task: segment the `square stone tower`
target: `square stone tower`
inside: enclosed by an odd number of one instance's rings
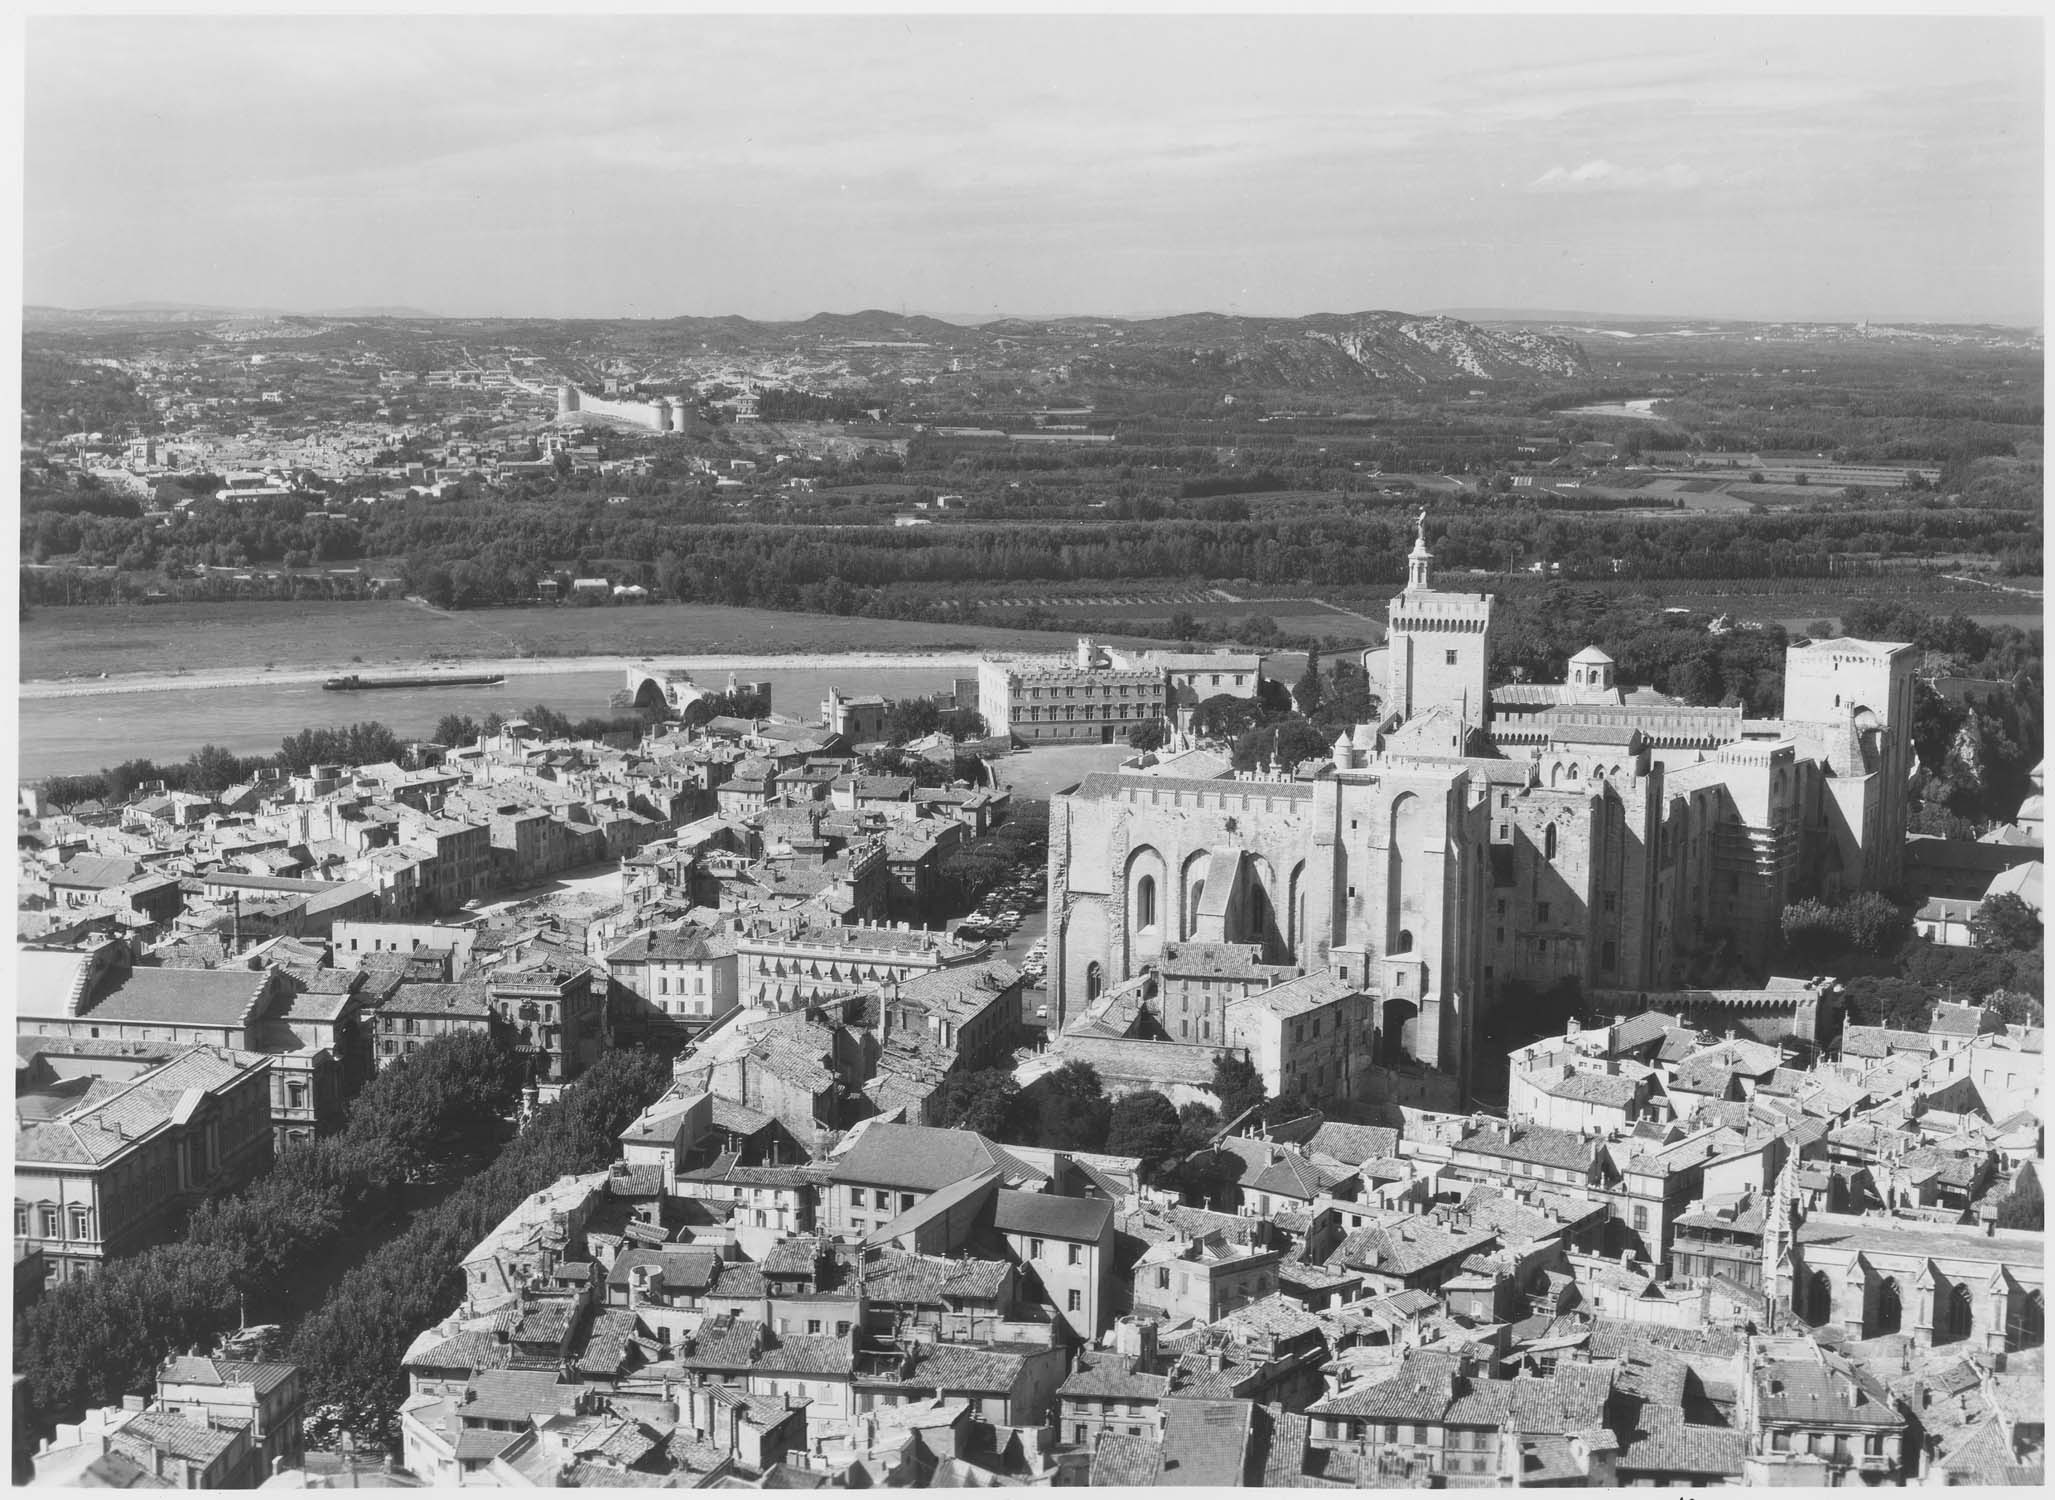
[[[1432,553],[1427,549],[1423,509],[1414,548],[1408,557],[1408,587],[1392,601],[1388,623],[1387,654],[1388,693],[1383,708],[1409,720],[1436,706],[1448,707],[1473,726],[1482,727],[1488,722],[1493,598],[1489,595],[1441,591],[1431,581]]]
[[[1894,886],[1901,876],[1907,809],[1906,783],[1912,769],[1911,726],[1916,649],[1908,644],[1841,638],[1797,643],[1787,647],[1783,725],[1802,755],[1818,761],[1827,771],[1826,792],[1832,808],[1832,848],[1827,851],[1828,886],[1876,889]]]

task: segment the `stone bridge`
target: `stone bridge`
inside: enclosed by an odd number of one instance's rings
[[[715,694],[695,685],[689,673],[679,668],[668,668],[653,664],[637,664],[625,668],[624,707],[655,709],[673,716],[680,714],[691,703]]]

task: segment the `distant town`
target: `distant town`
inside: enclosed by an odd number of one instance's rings
[[[913,568],[893,529],[932,526],[939,546],[994,524],[1267,519],[1275,496],[1304,494],[1289,512],[1361,519],[1420,501],[1492,514],[1490,534],[1465,529],[1447,565],[1533,577],[1661,576],[1717,532],[1726,568],[1678,577],[1760,577],[1748,539],[1761,521],[1830,503],[1875,512],[1939,490],[2008,508],[2031,503],[2016,466],[1990,447],[1910,459],[1874,414],[1836,432],[1800,415],[1816,386],[1852,369],[1889,409],[1903,402],[1907,353],[1945,346],[1975,369],[1995,423],[2029,423],[2017,393],[2039,368],[2039,335],[2016,330],[1789,325],[1493,326],[1387,312],[1303,319],[1013,320],[971,327],[877,312],[783,324],[683,318],[652,325],[212,313],[84,314],[28,310],[22,588],[30,605],[240,599],[428,599],[439,606],[699,601],[1039,624],[1067,594],[1047,584],[1170,581],[1156,562],[1123,571],[1078,554],[1051,576],[1011,567],[943,579]],[[720,566],[652,527],[833,526],[833,552],[889,553],[809,568]],[[1668,521],[1678,554],[1663,563],[1535,536],[1531,513]],[[2025,566],[2012,535],[1964,535],[1948,591],[1985,589]],[[1898,548],[1874,536],[1786,566],[1787,576],[1861,577],[1907,565]],[[1263,598],[1312,582],[1381,603],[1347,572],[1249,571]],[[936,585],[1000,580],[1016,585],[974,602]],[[467,550],[450,541],[453,527],[489,523],[501,534]],[[543,525],[540,501],[576,508],[578,526]],[[731,560],[735,537],[707,535],[702,546]]]

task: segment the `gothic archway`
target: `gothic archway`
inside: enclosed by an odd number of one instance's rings
[[[1958,1282],[1949,1286],[1939,1297],[1936,1311],[1935,1343],[1941,1343],[1967,1338],[1974,1328],[1973,1295],[1968,1285]]]
[[[1379,1062],[1386,1066],[1392,1066],[1404,1060],[1410,1053],[1411,1029],[1418,1015],[1418,1007],[1409,1000],[1393,998],[1385,1001],[1382,1008],[1378,1050]]]
[[[2044,1343],[2044,1292],[2035,1288],[2017,1301],[2015,1310],[2008,1320],[2008,1347],[2015,1349],[2039,1348]]]
[[[1807,1320],[1816,1326],[1827,1323],[1832,1318],[1833,1304],[1833,1281],[1825,1270],[1813,1270],[1806,1279],[1806,1295],[1800,1300]]]

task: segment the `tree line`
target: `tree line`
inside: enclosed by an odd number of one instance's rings
[[[620,506],[594,493],[536,504],[495,497],[391,503],[363,517],[330,518],[309,502],[276,499],[244,507],[205,502],[169,531],[148,518],[24,511],[23,553],[39,562],[66,559],[74,566],[23,569],[23,596],[32,603],[101,602],[135,595],[143,573],[183,588],[168,547],[193,566],[400,559],[407,587],[445,608],[533,601],[540,580],[564,568],[642,585],[671,600],[806,609],[835,614],[886,613],[920,590],[996,583],[1235,580],[1333,589],[1401,583],[1413,522],[1397,509],[1327,508],[1308,513],[1252,514],[1236,495],[1193,502],[1219,509],[1212,518],[1180,514],[1174,521],[1106,520],[1088,526],[966,519],[920,528],[741,522],[723,505],[689,512],[666,500],[630,498]],[[2037,569],[2039,532],[2023,532],[2015,512],[1939,505],[1880,513],[1830,511],[1654,520],[1556,512],[1481,500],[1438,504],[1435,547],[1439,568],[1504,570],[1510,557],[1556,563],[1566,576],[1659,579],[1829,578],[1847,555],[1917,558],[1977,551]]]
[[[1215,1063],[1212,1091],[1221,1102],[1218,1109],[1195,1100],[1177,1108],[1157,1089],[1140,1090],[1110,1099],[1095,1068],[1082,1061],[1070,1061],[1022,1087],[1007,1068],[947,1075],[937,1095],[940,1125],[973,1130],[1000,1142],[1068,1151],[1099,1152],[1140,1158],[1143,1182],[1173,1189],[1201,1204],[1217,1203],[1240,1169],[1239,1159],[1213,1149],[1214,1140],[1229,1126],[1247,1129],[1247,1117],[1271,1104],[1259,1072],[1246,1060],[1224,1049]],[[1302,1098],[1276,1102],[1287,1113],[1302,1113],[1308,1106]]]
[[[203,745],[182,762],[138,757],[92,773],[68,773],[46,777],[39,785],[43,800],[56,809],[67,810],[93,802],[112,807],[129,801],[144,785],[161,784],[165,790],[212,796],[270,773],[303,774],[316,765],[362,766],[401,760],[409,744],[382,721],[365,721],[337,727],[306,727],[285,738],[277,752],[240,756],[216,744]],[[538,728],[547,738],[588,740],[623,749],[636,744],[656,715],[639,710],[573,719],[539,702],[514,716]],[[497,734],[508,720],[495,711],[478,718],[455,712],[443,715],[428,732],[433,744],[454,749]]]
[[[602,1169],[616,1158],[618,1133],[671,1086],[670,1066],[657,1054],[618,1049],[606,1052],[553,1102],[540,1107],[496,1159],[437,1205],[414,1216],[403,1234],[379,1247],[342,1276],[319,1306],[301,1322],[288,1351],[308,1381],[310,1444],[331,1440],[339,1429],[396,1448],[398,1408],[409,1386],[401,1361],[411,1340],[454,1307],[463,1293],[462,1257],[523,1200],[567,1175]]]
[[[16,1317],[15,1364],[37,1409],[47,1415],[120,1401],[125,1394],[148,1387],[157,1364],[167,1353],[205,1344],[237,1326],[245,1303],[260,1307],[284,1290],[300,1270],[368,1218],[390,1210],[391,1191],[431,1156],[441,1132],[499,1116],[512,1105],[524,1075],[511,1048],[480,1033],[435,1038],[373,1077],[351,1104],[343,1128],[333,1135],[285,1148],[267,1173],[240,1191],[202,1204],[190,1215],[182,1242],[158,1246],[109,1263],[96,1276],[61,1283]]]
[[[215,744],[203,745],[182,762],[160,762],[141,756],[94,773],[67,773],[44,778],[39,787],[46,803],[63,811],[94,801],[109,807],[127,802],[143,787],[160,783],[166,790],[213,796],[268,772],[303,774],[315,765],[359,766],[395,760],[405,751],[404,743],[389,727],[375,720],[338,727],[307,727],[285,738],[277,753],[240,756]]]

